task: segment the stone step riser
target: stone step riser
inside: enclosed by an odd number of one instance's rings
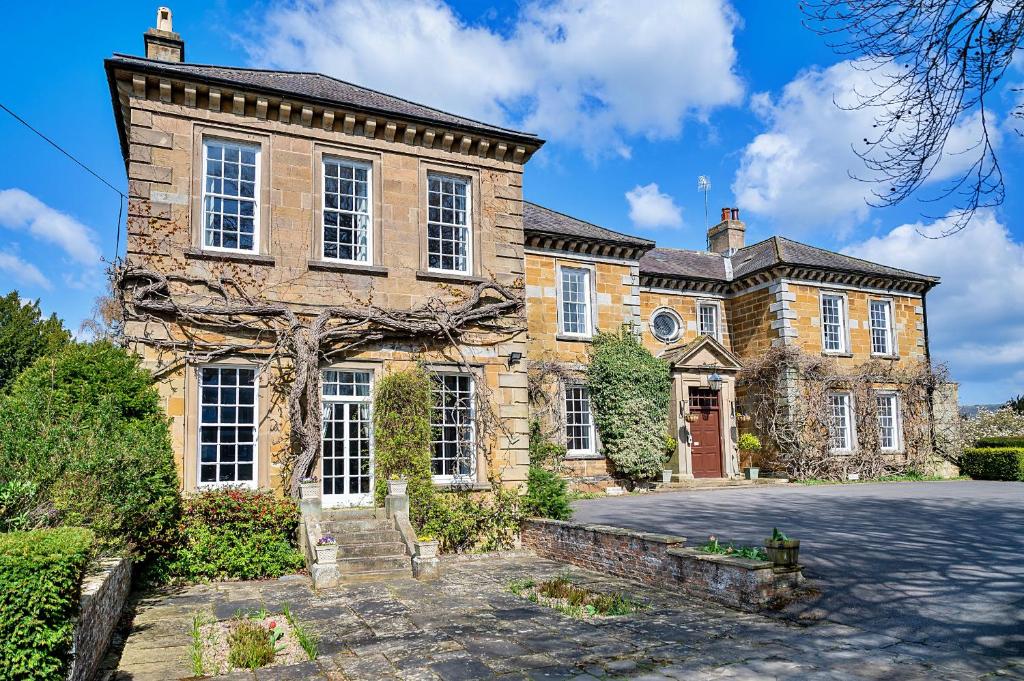
[[[378,543],[339,544],[338,555],[339,558],[371,557],[392,557],[407,556],[405,543],[397,542],[380,542]]]
[[[376,531],[362,532],[344,533],[329,531],[336,539],[339,545],[352,545],[382,543],[397,543],[402,541],[401,534],[395,530],[388,530],[386,531]]]
[[[383,509],[323,509],[321,517],[323,521],[373,520],[383,520],[387,518]]]
[[[411,571],[410,558],[403,556],[383,557],[337,558],[338,571],[343,575],[398,570]]]
[[[346,574],[342,573],[338,582],[347,584],[407,578],[412,576],[411,569],[408,567],[396,570],[387,570],[372,572]]]
[[[389,531],[395,529],[392,521],[371,519],[360,520],[326,521],[321,518],[321,527],[338,534],[348,534],[357,532],[378,531]]]

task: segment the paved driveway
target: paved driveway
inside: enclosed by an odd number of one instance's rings
[[[669,493],[610,498],[577,502],[575,520],[685,535],[692,546],[702,543],[709,534],[747,544],[759,544],[775,525],[801,541],[801,562],[806,565],[805,575],[817,580],[823,594],[815,603],[802,605],[804,617],[818,617],[911,642],[960,651],[966,657],[1011,658],[1024,656],[1024,484],[971,481],[837,485],[815,487],[793,486]]]

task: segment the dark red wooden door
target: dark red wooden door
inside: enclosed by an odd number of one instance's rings
[[[719,399],[717,391],[691,388],[689,392],[690,412],[698,418],[689,424],[692,437],[692,470],[695,478],[723,478]]]

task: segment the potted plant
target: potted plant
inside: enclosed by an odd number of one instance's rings
[[[431,535],[422,535],[417,537],[415,548],[415,557],[427,559],[436,558],[439,550],[439,542]]]
[[[316,555],[317,563],[337,563],[337,541],[331,534],[325,534],[318,539],[316,545]]]
[[[388,495],[401,496],[405,496],[407,493],[407,487],[408,483],[406,479],[404,478],[391,479],[387,481],[388,491]]]
[[[751,480],[756,480],[759,476],[759,467],[753,466],[753,454],[761,449],[761,444],[759,440],[755,435],[748,433],[744,433],[738,439],[737,446],[740,452],[742,461],[751,465],[744,467],[743,471],[746,479]]]
[[[302,499],[312,499],[318,497],[320,493],[320,487],[318,478],[315,476],[306,476],[300,479],[300,493]]]
[[[800,541],[796,539],[791,539],[777,528],[773,528],[772,536],[764,540],[764,545],[769,560],[775,565],[781,567],[794,567],[798,564]]]
[[[695,413],[691,412],[687,412],[685,415],[685,420],[688,422],[693,423],[699,420],[699,415]]]
[[[678,448],[678,443],[675,437],[667,434],[665,441],[665,449],[663,463],[665,467],[676,453]],[[662,483],[670,483],[674,472],[669,468],[662,468]]]

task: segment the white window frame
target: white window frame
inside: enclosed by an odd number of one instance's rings
[[[201,250],[206,251],[230,253],[260,254],[260,234],[261,230],[260,217],[261,208],[260,203],[262,163],[262,147],[259,143],[245,142],[213,136],[203,137],[202,146],[202,163],[200,212],[201,220],[199,240]],[[211,195],[207,190],[208,168],[208,148],[211,143],[221,145],[252,149],[255,153],[254,173],[253,218],[253,245],[252,249],[236,248],[229,248],[221,246],[211,246],[206,244],[207,218],[207,197]],[[227,200],[250,200],[247,198],[227,196]],[[225,195],[214,193],[213,197],[225,200]]]
[[[432,474],[432,481],[436,483],[472,483],[476,481],[477,471],[477,463],[476,400],[476,383],[477,377],[472,373],[453,371],[439,371],[434,373],[434,377],[441,378],[448,376],[465,377],[469,379],[469,449],[471,453],[469,464],[469,473],[464,475],[442,475]],[[430,460],[431,468],[433,472],[434,450],[436,442],[433,436],[433,429],[435,425],[434,416],[437,410],[436,401],[431,405],[431,445]],[[437,389],[434,384],[432,391]]]
[[[722,335],[722,318],[720,306],[716,302],[702,301],[698,301],[696,309],[698,336],[707,335],[721,342]],[[715,327],[713,334],[707,334],[702,331],[702,311],[706,309],[711,309],[713,313]]]
[[[657,340],[664,343],[672,343],[680,339],[683,333],[683,322],[681,317],[674,309],[663,306],[654,310],[650,317],[649,324],[651,335]],[[661,337],[655,330],[655,319],[662,315],[669,315],[675,322],[676,326],[675,333],[670,337]]]
[[[849,342],[848,337],[849,333],[848,306],[846,296],[840,293],[821,292],[819,309],[821,317],[820,321],[822,349],[824,353],[833,354],[848,354]],[[839,319],[839,348],[828,348],[825,307],[826,300],[836,300],[838,304],[837,312]]]
[[[901,409],[901,401],[897,392],[893,391],[879,391],[875,393],[878,424],[879,445],[880,451],[892,453],[899,453],[903,451],[903,429]],[[882,424],[882,414],[880,406],[878,403],[881,399],[891,400],[892,411],[893,446],[887,447],[882,445],[882,436],[881,432]]]
[[[559,264],[556,270],[557,281],[556,294],[558,335],[569,338],[578,339],[591,339],[594,331],[594,323],[593,292],[595,272],[593,268],[565,265]],[[566,321],[564,311],[565,297],[563,275],[566,270],[574,272],[581,272],[584,276],[583,286],[584,300],[584,318],[585,326],[584,331],[567,331],[565,327]],[[573,304],[580,304],[575,300]]]
[[[896,356],[895,347],[895,339],[893,313],[893,301],[888,299],[871,298],[869,302],[868,318],[869,338],[871,345],[871,353],[873,356],[888,357]],[[874,305],[882,305],[885,312],[884,314],[886,325],[884,329],[886,346],[886,351],[877,351],[875,348],[875,334],[876,328],[873,310]]]
[[[428,271],[442,273],[469,274],[473,272],[473,183],[472,178],[439,172],[427,171],[427,185],[424,189],[427,193],[425,210],[427,211],[426,220],[426,263]],[[430,265],[430,224],[453,227],[464,227],[466,231],[466,269],[451,269],[440,267],[434,267]],[[430,220],[430,181],[435,178],[443,181],[447,180],[457,182],[464,185],[466,189],[465,202],[466,225],[458,225]],[[443,254],[439,254],[443,261]]]
[[[827,395],[829,411],[829,421],[828,426],[829,434],[829,450],[838,453],[850,453],[854,451],[855,447],[856,428],[854,423],[853,398],[851,393],[845,392],[829,392]],[[834,435],[835,405],[833,400],[837,398],[841,399],[845,410],[844,419],[845,423],[843,431],[845,446],[839,447],[833,446]]]
[[[321,257],[323,261],[368,266],[373,265],[374,241],[373,180],[373,164],[369,162],[353,159],[338,155],[323,153],[321,161],[321,204],[319,233]],[[326,170],[329,163],[344,165],[365,170],[367,190],[366,200],[367,204],[366,219],[366,259],[362,260],[331,257],[326,256],[326,241],[325,236],[327,211],[342,214],[347,213],[355,217],[361,214],[354,210],[348,211],[340,209],[328,208],[326,204],[328,193],[326,189],[328,178],[326,174]],[[353,254],[356,247],[353,243]]]
[[[243,487],[253,489],[258,486],[259,475],[260,413],[259,408],[260,374],[258,366],[246,364],[204,364],[197,367],[196,382],[197,387],[196,412],[196,483],[198,489],[209,489],[227,487]],[[203,369],[235,369],[239,370],[250,369],[254,372],[253,389],[253,425],[254,433],[253,442],[252,479],[248,481],[202,481],[202,429],[204,425],[202,417],[203,401],[202,397],[203,383],[202,375]],[[220,453],[218,447],[217,458],[217,477],[219,477]],[[218,414],[218,423],[213,427],[221,427]],[[236,451],[236,475],[238,464]]]
[[[565,425],[566,449],[566,456],[573,457],[584,457],[593,455],[597,452],[596,431],[593,415],[591,398],[588,387],[583,384],[569,384],[564,387],[563,404],[563,413]],[[574,449],[569,447],[571,440],[569,436],[569,413],[569,402],[574,391],[583,391],[587,406],[586,414],[587,422],[583,427],[585,428],[588,447],[583,449]],[[585,412],[577,411],[576,413],[582,414]]]
[[[320,484],[322,498],[330,502],[337,500],[347,502],[351,505],[360,505],[371,504],[374,496],[375,474],[375,446],[373,422],[373,399],[376,374],[372,368],[345,366],[330,366],[321,370],[321,398],[322,412],[321,421]],[[366,404],[368,418],[369,466],[369,491],[361,494],[345,492],[341,494],[324,492],[324,482],[327,476],[324,474],[323,465],[324,458],[323,449],[326,421],[324,412],[327,405],[335,404]],[[324,375],[329,371],[352,373],[365,373],[369,375],[368,392],[367,396],[347,395],[324,395]],[[347,481],[350,477],[347,473],[341,476],[332,471],[331,478],[341,477]],[[331,459],[340,460],[336,456]]]

